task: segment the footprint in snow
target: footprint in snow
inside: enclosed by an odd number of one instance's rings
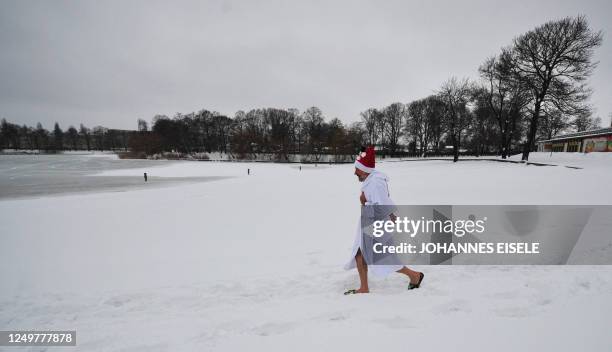
[[[519,294],[518,290],[514,290],[510,291],[505,291],[490,293],[483,295],[488,298],[499,299],[513,299],[518,298]]]
[[[433,308],[433,311],[438,314],[443,314],[464,313],[468,313],[472,310],[470,305],[467,300],[460,299],[457,299],[438,305]]]
[[[533,315],[533,311],[529,307],[523,306],[515,306],[513,307],[508,307],[494,310],[497,316],[504,317],[518,318],[529,317]]]
[[[267,323],[254,328],[253,331],[258,335],[262,336],[266,336],[282,334],[286,333],[292,330],[296,327],[297,323]]]
[[[409,329],[418,327],[409,320],[398,316],[395,316],[397,317],[386,319],[377,319],[372,321],[375,323],[381,324],[386,327],[394,329]]]
[[[346,311],[340,311],[336,312],[333,312],[321,315],[314,317],[314,319],[312,320],[319,321],[329,321],[336,322],[343,321],[349,318],[350,316],[350,312]]]

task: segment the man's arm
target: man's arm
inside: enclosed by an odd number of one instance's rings
[[[360,202],[362,206],[364,206],[367,200],[364,193],[362,191],[360,197]]]

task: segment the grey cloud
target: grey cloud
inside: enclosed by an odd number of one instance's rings
[[[236,110],[260,107],[295,107],[302,110],[313,105],[319,106],[329,118],[338,117],[347,122],[358,120],[360,111],[370,107],[380,107],[395,101],[407,102],[431,93],[450,75],[476,77],[478,65],[488,56],[495,54],[515,36],[550,19],[581,13],[587,15],[593,27],[609,33],[611,25],[606,17],[612,6],[607,1],[506,1],[497,3],[492,1],[313,1],[8,1],[0,3],[0,116],[17,123],[34,124],[39,121],[49,128],[55,120],[63,127],[80,123],[120,128],[136,128],[136,118],[150,119],[157,113],[172,115],[177,112],[190,112],[205,108],[233,115]],[[597,54],[600,65],[591,81],[595,93],[591,101],[605,122],[612,109],[612,90],[606,78],[611,77],[612,45],[607,37]]]

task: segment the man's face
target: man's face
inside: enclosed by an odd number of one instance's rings
[[[355,172],[354,173],[357,177],[360,182],[362,182],[368,177],[369,173],[367,173],[357,168],[355,168]]]

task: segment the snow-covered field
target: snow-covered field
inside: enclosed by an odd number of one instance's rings
[[[529,161],[534,162],[560,165],[590,168],[590,169],[597,168],[610,168],[612,163],[612,158],[609,153],[602,153],[598,152],[590,153],[582,153],[578,152],[570,153],[558,152],[554,153],[546,152],[535,152],[529,154]],[[509,159],[517,161],[521,160],[522,155],[518,154],[510,157]]]
[[[293,165],[253,163],[176,162],[149,168],[109,170],[97,176],[131,176],[176,177],[225,176],[217,181],[108,193],[97,193],[0,200],[0,330],[77,330],[77,350],[130,351],[264,351],[330,351],[388,349],[394,350],[515,351],[608,351],[612,346],[612,266],[423,266],[415,268],[427,274],[422,288],[407,292],[407,280],[400,274],[372,282],[370,295],[342,296],[342,291],[358,286],[357,273],[342,270],[351,248],[359,207],[359,186],[350,165]],[[592,153],[581,159],[552,155],[556,163],[584,167],[580,169],[482,161],[426,161],[380,162],[376,167],[391,176],[391,195],[397,204],[611,204],[612,184],[608,181],[612,170],[612,155]],[[530,160],[539,161],[546,156],[534,154]]]

